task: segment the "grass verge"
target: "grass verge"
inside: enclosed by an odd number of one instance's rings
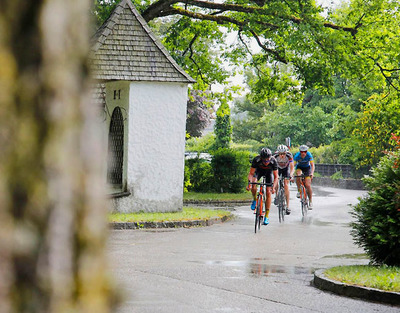
[[[183,199],[186,200],[202,200],[206,201],[213,200],[219,201],[228,200],[245,200],[243,201],[251,200],[252,196],[250,192],[246,192],[234,194],[230,193],[205,193],[189,192],[185,192],[183,195]]]
[[[231,212],[223,210],[203,209],[199,208],[185,207],[181,211],[177,212],[173,212],[159,213],[160,212],[148,213],[143,212],[135,213],[110,213],[108,216],[109,222],[157,222],[178,221],[182,221],[201,220],[213,218],[222,218],[226,216],[230,216]]]
[[[400,268],[398,267],[381,266],[359,265],[354,265],[350,266],[340,266],[327,269],[324,273],[325,277],[348,284],[366,287],[395,292],[400,292]]]

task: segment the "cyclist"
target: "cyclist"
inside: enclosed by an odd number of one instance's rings
[[[308,150],[308,146],[302,144],[299,149],[300,151],[295,154],[294,158],[296,173],[296,175],[300,175],[303,173],[306,177],[305,181],[305,185],[309,200],[309,210],[312,210],[313,206],[312,201],[312,192],[311,183],[315,167],[312,154]],[[300,177],[296,177],[296,182],[298,190],[297,197],[300,198]]]
[[[284,178],[284,186],[286,202],[287,206],[286,209],[286,213],[288,216],[291,212],[289,206],[289,200],[290,196],[289,185],[289,180],[293,180],[294,170],[293,156],[286,145],[279,145],[273,157],[277,160],[278,170],[278,176],[282,175]],[[274,204],[277,205],[277,197],[275,197]],[[276,192],[277,195],[277,189]]]
[[[265,225],[269,225],[269,212],[271,204],[272,195],[275,191],[278,183],[278,170],[276,159],[272,155],[271,149],[266,148],[262,148],[259,155],[255,157],[252,161],[251,167],[248,176],[248,182],[257,182],[261,177],[266,176],[266,184],[270,185],[266,187],[266,201],[265,205],[266,209],[265,216],[263,223]],[[254,211],[256,204],[257,185],[249,185],[245,188],[248,190],[252,189],[251,190],[253,196],[253,200],[250,208]]]

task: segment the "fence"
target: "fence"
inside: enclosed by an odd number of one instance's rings
[[[347,164],[315,164],[315,172],[319,173],[322,176],[330,176],[337,172],[341,171],[342,173],[343,178],[351,178],[353,175],[353,165]]]

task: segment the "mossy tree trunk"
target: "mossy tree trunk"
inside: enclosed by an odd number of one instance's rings
[[[89,44],[89,22],[90,0],[0,0],[0,242],[0,312],[109,312],[112,302],[112,293],[107,275],[104,250],[107,232],[106,211],[102,181],[102,150],[98,128],[96,108],[90,102],[87,60]]]

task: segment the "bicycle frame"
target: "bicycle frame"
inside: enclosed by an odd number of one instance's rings
[[[305,185],[305,181],[306,177],[303,173],[302,175],[297,175],[293,177],[300,178],[300,196],[301,208],[303,217],[305,217],[307,216],[308,208],[308,204],[307,193]]]
[[[280,223],[284,221],[285,212],[286,208],[286,204],[285,185],[285,181],[284,183],[285,178],[281,175],[280,175],[279,179],[277,195],[277,199],[278,203],[277,202],[278,209],[279,221]]]
[[[256,182],[254,183],[249,183],[249,185],[258,185],[259,187],[257,195],[256,204],[256,208],[254,213],[255,215],[255,234],[257,231],[257,227],[259,231],[260,229],[261,221],[263,220],[265,213],[265,204],[266,202],[265,187],[269,185],[265,183],[265,177],[263,177],[261,183]]]

